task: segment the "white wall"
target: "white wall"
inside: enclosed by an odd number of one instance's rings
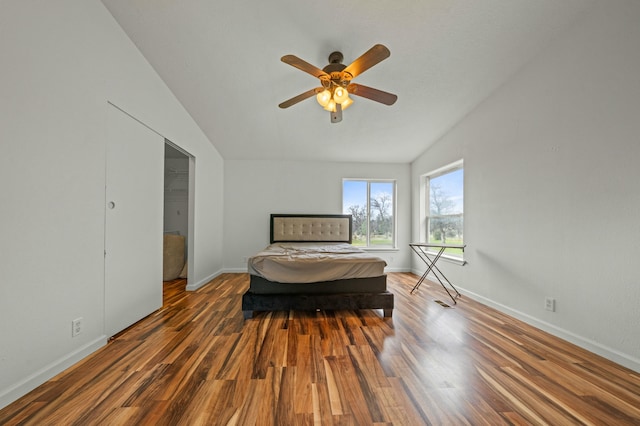
[[[106,115],[110,101],[196,157],[196,229],[194,281],[203,283],[222,270],[222,197],[223,162],[220,156],[98,0],[60,0],[55,2],[8,0],[0,3],[0,56],[2,60],[0,83],[0,138],[3,150],[0,160],[0,175],[3,186],[0,216],[0,408],[104,344],[104,222]],[[84,317],[84,329],[81,335],[71,338],[71,319]]]
[[[398,225],[397,236],[398,250],[375,252],[389,263],[386,271],[408,270],[410,263],[408,248],[410,228],[410,169],[408,164],[380,164],[358,163],[226,160],[225,165],[225,184],[224,197],[225,227],[224,238],[226,270],[247,272],[245,258],[254,254],[269,244],[269,218],[271,213],[328,214],[342,214],[342,178],[397,179],[397,208]]]
[[[419,200],[419,176],[459,158],[465,158],[465,234],[467,267],[443,263],[444,270],[466,293],[640,372],[640,273],[637,266],[640,255],[640,73],[640,1],[607,1],[571,29],[412,164],[412,199]],[[412,208],[412,237],[419,238],[419,206],[416,200]],[[544,311],[544,300],[546,296],[556,298],[557,312]],[[414,259],[414,269],[422,266]]]

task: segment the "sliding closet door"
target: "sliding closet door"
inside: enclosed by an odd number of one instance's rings
[[[106,162],[105,235],[105,334],[110,337],[161,307],[162,303],[162,239],[163,221],[164,139],[136,120],[109,104],[108,140]]]

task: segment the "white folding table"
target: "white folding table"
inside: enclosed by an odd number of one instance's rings
[[[451,298],[454,304],[457,303],[456,298],[462,296],[459,292],[440,270],[436,264],[446,249],[452,248],[461,250],[464,252],[466,245],[448,244],[422,243],[409,243],[410,246],[419,257],[427,266],[427,268],[415,285],[411,291],[411,293],[418,289],[429,273],[432,272],[435,277]],[[455,298],[446,286],[444,282],[445,282],[452,288],[455,293]],[[434,251],[429,254],[429,250]]]

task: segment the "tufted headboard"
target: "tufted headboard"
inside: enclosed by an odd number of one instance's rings
[[[291,214],[271,214],[270,229],[270,239],[271,243],[282,242],[340,242],[351,243],[352,229],[352,215],[319,215],[303,214],[299,215]]]

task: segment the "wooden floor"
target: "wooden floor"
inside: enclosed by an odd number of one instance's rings
[[[262,313],[244,322],[240,308],[241,296],[248,286],[247,274],[223,274],[196,292],[183,292],[184,280],[165,284],[165,307],[114,338],[107,346],[0,411],[0,425],[177,425],[220,424],[245,425],[343,424],[348,425],[451,425],[550,424],[640,425],[640,375],[578,348],[464,297],[454,307],[445,307],[434,300],[449,302],[439,286],[425,282],[416,294],[408,294],[417,277],[411,274],[391,273],[388,286],[395,295],[396,308],[391,319],[383,319],[381,310]]]

